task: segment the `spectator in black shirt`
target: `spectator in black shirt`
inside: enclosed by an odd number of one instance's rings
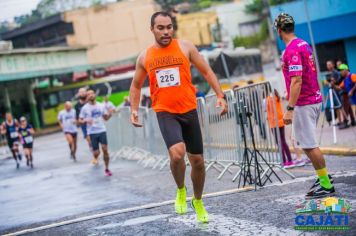
[[[90,150],[91,150],[91,143],[90,138],[87,132],[87,130],[86,123],[81,123],[79,117],[80,112],[83,106],[86,104],[87,100],[87,89],[85,88],[80,88],[77,95],[78,100],[74,107],[74,108],[76,112],[76,119],[78,124],[80,124],[81,129],[83,133],[84,138],[87,140]]]

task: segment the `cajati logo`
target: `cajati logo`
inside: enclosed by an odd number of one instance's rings
[[[298,205],[296,210],[295,225],[294,229],[299,230],[348,230],[352,227],[349,226],[349,216],[348,214],[351,208],[351,203],[345,199],[333,197],[330,197],[322,199],[313,199],[304,201],[302,204]]]

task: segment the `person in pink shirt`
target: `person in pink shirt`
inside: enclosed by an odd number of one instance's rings
[[[318,177],[306,196],[307,199],[314,198],[319,198],[334,195],[335,191],[332,180],[327,171],[324,157],[318,145],[316,134],[316,129],[321,110],[322,98],[318,82],[316,67],[311,46],[305,41],[295,36],[294,29],[295,23],[293,17],[285,13],[281,13],[276,18],[274,24],[279,36],[286,44],[286,48],[282,56],[282,67],[288,96],[287,97],[288,102],[287,111],[283,118],[286,125],[292,124],[292,131],[298,147],[303,149],[303,150],[311,161],[316,171]]]

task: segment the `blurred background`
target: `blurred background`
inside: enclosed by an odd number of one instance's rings
[[[223,87],[228,88],[248,80],[260,81],[269,79],[282,95],[284,91],[284,83],[279,71],[279,56],[285,47],[272,29],[272,21],[281,12],[287,12],[293,16],[296,22],[296,34],[313,45],[318,58],[320,71],[326,71],[326,60],[341,61],[348,64],[351,71],[356,70],[356,29],[352,25],[356,18],[356,6],[352,0],[230,0],[221,1],[199,0],[125,0],[119,1],[99,0],[3,0],[0,3],[0,67],[0,107],[1,121],[6,110],[11,111],[16,118],[24,114],[37,129],[55,125],[57,113],[62,109],[65,101],[74,99],[79,88],[85,86],[92,88],[97,92],[99,100],[105,95],[110,95],[110,100],[116,105],[120,105],[127,96],[135,60],[139,52],[154,41],[149,29],[149,18],[155,11],[164,10],[171,12],[175,19],[176,37],[192,41],[208,61],[221,81]],[[201,91],[208,93],[209,87],[196,69],[192,68],[194,82]]]

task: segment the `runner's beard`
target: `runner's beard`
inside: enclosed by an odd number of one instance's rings
[[[168,40],[168,37],[161,37],[159,41],[156,42],[161,46],[165,47],[169,45],[171,43],[172,39],[170,36]],[[164,40],[165,42],[165,40],[169,41],[167,43],[163,43]]]

